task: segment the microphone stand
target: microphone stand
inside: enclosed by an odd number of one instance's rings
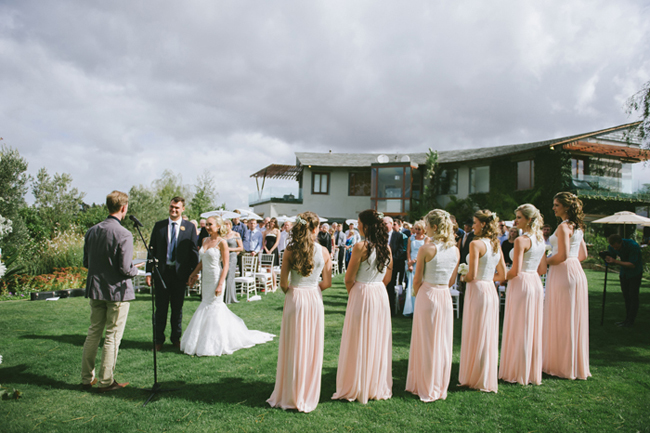
[[[173,391],[180,389],[181,388],[166,389],[162,389],[157,377],[157,362],[156,339],[156,332],[155,303],[156,283],[155,285],[156,278],[152,278],[151,292],[152,308],[153,355],[154,382],[151,388],[144,388],[143,390],[152,393],[143,404],[143,408],[147,405],[157,393]],[[155,257],[150,247],[147,243],[140,229],[141,224],[136,218],[132,218],[135,227],[148,253],[147,258],[147,263],[152,263],[152,270],[151,274],[156,276],[161,285],[163,290],[167,290],[167,288],[158,267],[158,261]]]

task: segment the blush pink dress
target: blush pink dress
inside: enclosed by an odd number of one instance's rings
[[[325,263],[320,245],[314,244],[314,268],[311,274],[305,278],[293,269],[290,275],[290,285],[286,294],[280,335],[275,387],[273,393],[267,401],[272,407],[279,407],[283,409],[295,409],[301,412],[311,412],[316,408],[320,396],[324,341],[324,309],[321,290],[317,284]]]
[[[524,385],[531,384],[540,385],[542,378],[542,332],[544,293],[542,283],[537,271],[540,262],[545,252],[545,243],[525,233],[531,240],[531,247],[524,253],[520,273],[508,282],[502,337],[501,356],[499,368],[499,378],[505,381]]]
[[[419,396],[420,400],[428,402],[446,398],[451,375],[453,344],[453,309],[449,286],[449,281],[457,264],[458,250],[456,246],[447,247],[442,242],[434,242],[437,251],[433,259],[424,264],[424,271],[423,282],[418,291],[415,302],[406,386],[406,390]]]
[[[390,310],[386,289],[382,281],[386,271],[378,272],[376,264],[376,254],[374,249],[368,259],[361,262],[356,277],[356,281],[350,292],[343,328],[336,382],[336,392],[331,399],[357,400],[365,405],[370,399],[379,400],[389,399],[392,395],[392,330]]]
[[[493,280],[496,268],[500,258],[501,250],[493,251],[492,244],[488,239],[480,238],[487,248],[486,253],[479,259],[477,275],[472,282],[467,283],[466,290],[463,317],[459,375],[459,382],[461,386],[465,386],[487,392],[498,392],[498,343],[499,321],[499,297]]]
[[[588,305],[588,286],[585,274],[577,257],[584,232],[576,228],[569,241],[570,247],[565,261],[557,265],[550,266],[546,283],[546,294],[544,302],[543,337],[543,371],[548,374],[569,379],[585,379],[591,376],[589,365],[589,328]],[[554,233],[550,238],[554,254],[558,253],[558,239]]]

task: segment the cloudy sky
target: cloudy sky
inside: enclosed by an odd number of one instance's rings
[[[88,202],[102,202],[107,192],[140,184],[148,185],[166,169],[182,174],[185,183],[191,184],[207,169],[217,182],[220,199],[232,207],[244,206],[256,183],[248,175],[271,163],[294,164],[296,151],[371,152],[410,152],[521,143],[596,130],[633,121],[624,111],[624,101],[650,79],[650,7],[647,0],[444,1],[240,1],[195,0],[175,1],[0,0],[0,136],[28,160],[30,174],[45,166],[49,172],[69,172]]]

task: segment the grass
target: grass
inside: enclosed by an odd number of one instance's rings
[[[326,320],[325,350],[320,404],[314,412],[306,414],[270,408],[265,401],[273,391],[277,358],[278,340],[227,356],[204,358],[185,356],[168,346],[158,356],[159,382],[166,388],[181,387],[176,391],[159,394],[145,409],[141,406],[149,394],[141,389],[153,384],[149,295],[140,295],[132,304],[117,363],[116,380],[132,383],[126,389],[106,394],[83,392],[80,386],[80,366],[82,347],[89,322],[89,306],[84,298],[62,299],[56,302],[29,302],[13,301],[0,303],[0,353],[4,358],[0,368],[0,385],[8,390],[17,389],[23,393],[19,400],[0,401],[0,432],[110,432],[295,431],[548,431],[623,432],[650,431],[650,344],[649,324],[650,284],[644,282],[641,295],[641,308],[636,327],[628,329],[612,326],[623,315],[623,304],[616,277],[610,275],[605,326],[599,326],[604,273],[587,271],[590,284],[591,379],[584,381],[568,381],[544,375],[542,386],[521,386],[499,382],[499,394],[488,394],[457,387],[461,321],[455,319],[454,362],[448,400],[424,404],[405,390],[411,320],[400,317],[393,320],[393,398],[387,401],[372,401],[368,405],[329,400],[334,391],[339,346],[347,298],[341,277],[337,277],[332,288],[324,292]],[[280,292],[263,296],[263,302],[233,304],[230,309],[245,320],[249,328],[279,333],[284,296]],[[186,299],[183,322],[186,326],[200,301],[194,297]]]

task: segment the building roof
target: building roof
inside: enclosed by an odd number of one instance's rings
[[[484,160],[507,155],[513,155],[551,146],[559,146],[585,140],[590,138],[597,137],[612,141],[624,142],[623,130],[637,125],[641,122],[630,123],[592,132],[537,142],[489,147],[455,150],[446,150],[438,151],[438,162],[442,164]],[[421,165],[426,164],[426,153],[383,154],[379,153],[330,153],[296,152],[297,165],[324,167],[369,167],[373,164],[378,163],[378,157],[385,154],[390,162],[400,162],[404,156],[408,156],[411,161]],[[636,138],[631,136],[631,144],[638,145]],[[637,146],[631,147],[638,150]]]
[[[302,170],[302,167],[295,165],[286,165],[272,164],[249,176],[252,177],[259,178],[276,179],[295,180]]]

